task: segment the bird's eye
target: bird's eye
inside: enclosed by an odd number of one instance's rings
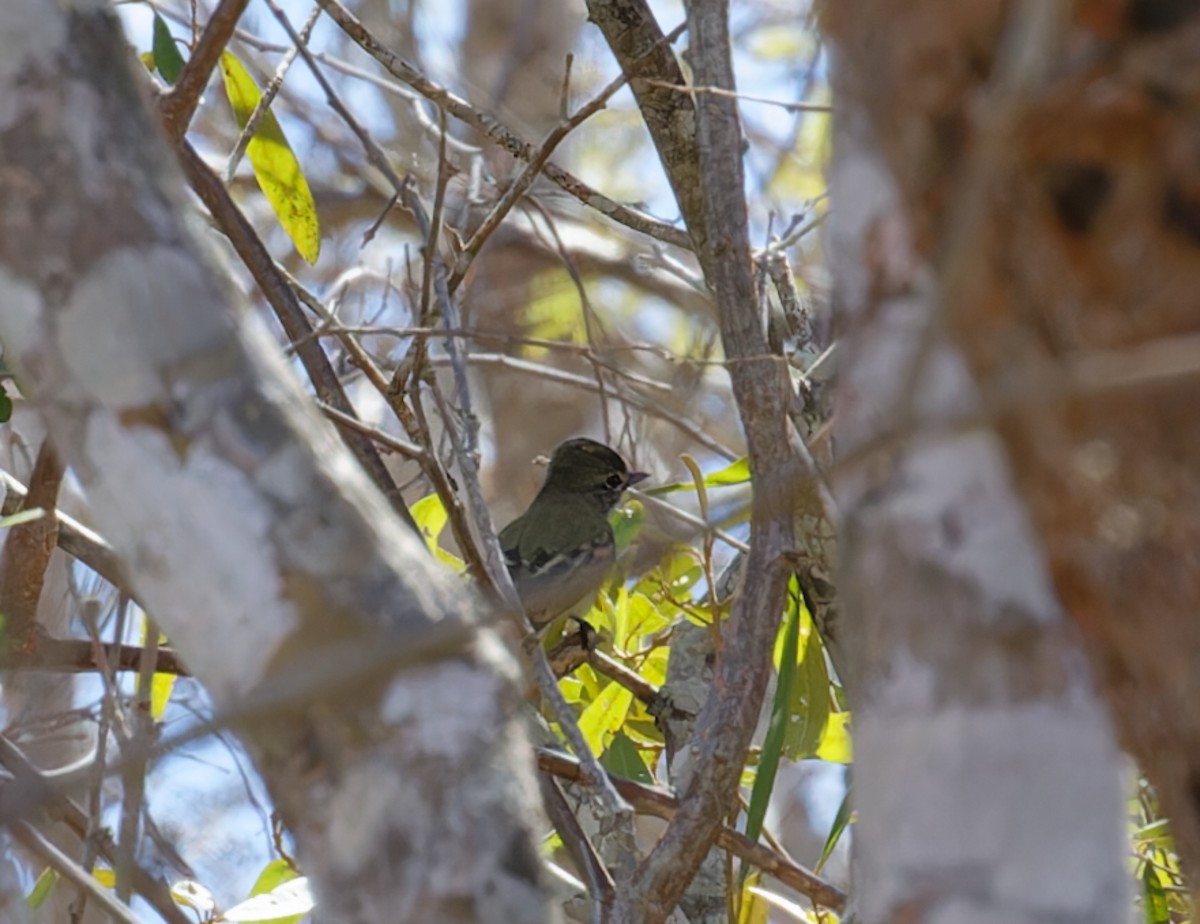
[[[624,483],[624,479],[622,475],[614,473],[607,478],[605,483],[608,488],[613,489],[621,487]]]

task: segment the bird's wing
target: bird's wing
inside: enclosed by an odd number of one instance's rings
[[[498,539],[510,570],[521,565],[534,574],[553,569],[566,557],[560,554],[565,549],[586,555],[595,549],[610,544],[612,540],[612,531],[605,517],[581,515],[577,505],[572,503],[563,504],[552,498],[538,498],[528,512],[505,528]],[[532,530],[525,528],[532,518],[552,525],[550,529]]]

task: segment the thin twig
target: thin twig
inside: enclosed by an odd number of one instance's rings
[[[357,418],[350,417],[318,400],[317,405],[328,418],[340,426],[355,430],[369,437],[374,441],[385,447],[403,455],[407,458],[420,462],[425,460],[427,453],[422,447],[384,432],[378,428],[366,424]]]
[[[778,100],[727,90],[717,87],[696,86],[692,85],[682,86],[661,80],[653,79],[645,79],[646,84],[671,91],[690,94],[711,94],[744,101],[779,107],[791,112],[832,113],[832,106],[825,104],[817,104],[795,101]]]
[[[661,408],[633,393],[622,390],[614,394],[623,403],[638,411],[659,418],[678,429],[694,441],[729,461],[740,458],[739,454],[709,435],[695,423],[684,417],[667,409]],[[568,385],[591,392],[599,392],[599,387],[593,379],[502,354],[471,353],[467,360],[474,365],[498,365],[507,369],[532,375],[554,383]],[[434,366],[448,364],[448,360],[433,356],[430,361]]]
[[[551,155],[568,134],[590,117],[606,107],[608,100],[628,83],[629,77],[623,72],[590,101],[569,118],[560,121],[530,158],[526,159],[526,164],[464,246],[455,263],[448,282],[449,291],[453,295],[465,276],[471,263],[482,247],[516,203],[530,187],[543,170]],[[685,31],[682,24],[668,36],[663,41],[669,43]]]
[[[86,891],[99,908],[120,924],[140,924],[138,918],[127,905],[119,901],[93,876],[51,843],[30,824],[24,821],[10,822],[10,829],[15,839],[24,847],[73,884]]]
[[[327,13],[347,35],[394,76],[452,115],[486,135],[515,157],[528,162],[536,156],[536,149],[492,117],[477,110],[464,100],[428,79],[416,69],[374,38],[358,19],[336,0],[318,0]],[[543,171],[547,177],[585,205],[630,228],[667,243],[686,249],[691,247],[690,238],[681,230],[614,201],[553,163],[546,163]]]
[[[100,826],[92,836],[91,829],[94,816],[84,812],[72,799],[60,794],[49,795],[51,788],[46,778],[8,738],[0,736],[0,762],[14,778],[13,786],[27,792],[38,793],[47,798],[50,811],[78,837],[94,842],[98,855],[111,865],[115,865],[115,849],[109,831]],[[136,866],[134,873],[136,890],[168,924],[193,924],[173,900],[166,885],[140,866]],[[91,869],[90,865],[84,865],[83,869]]]

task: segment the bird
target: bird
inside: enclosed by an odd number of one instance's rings
[[[544,630],[564,614],[577,617],[587,611],[615,562],[615,542],[609,516],[627,488],[648,478],[647,472],[631,471],[623,458],[610,447],[587,438],[573,438],[560,444],[551,456],[544,483],[527,510],[502,529],[498,537],[506,565],[529,620],[537,630]]]

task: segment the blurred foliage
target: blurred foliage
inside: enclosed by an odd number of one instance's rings
[[[1130,802],[1130,829],[1133,873],[1141,888],[1138,902],[1145,924],[1185,924],[1195,919],[1190,894],[1183,877],[1168,821],[1162,815],[1157,795],[1144,776],[1139,776],[1136,783],[1136,791]]]

